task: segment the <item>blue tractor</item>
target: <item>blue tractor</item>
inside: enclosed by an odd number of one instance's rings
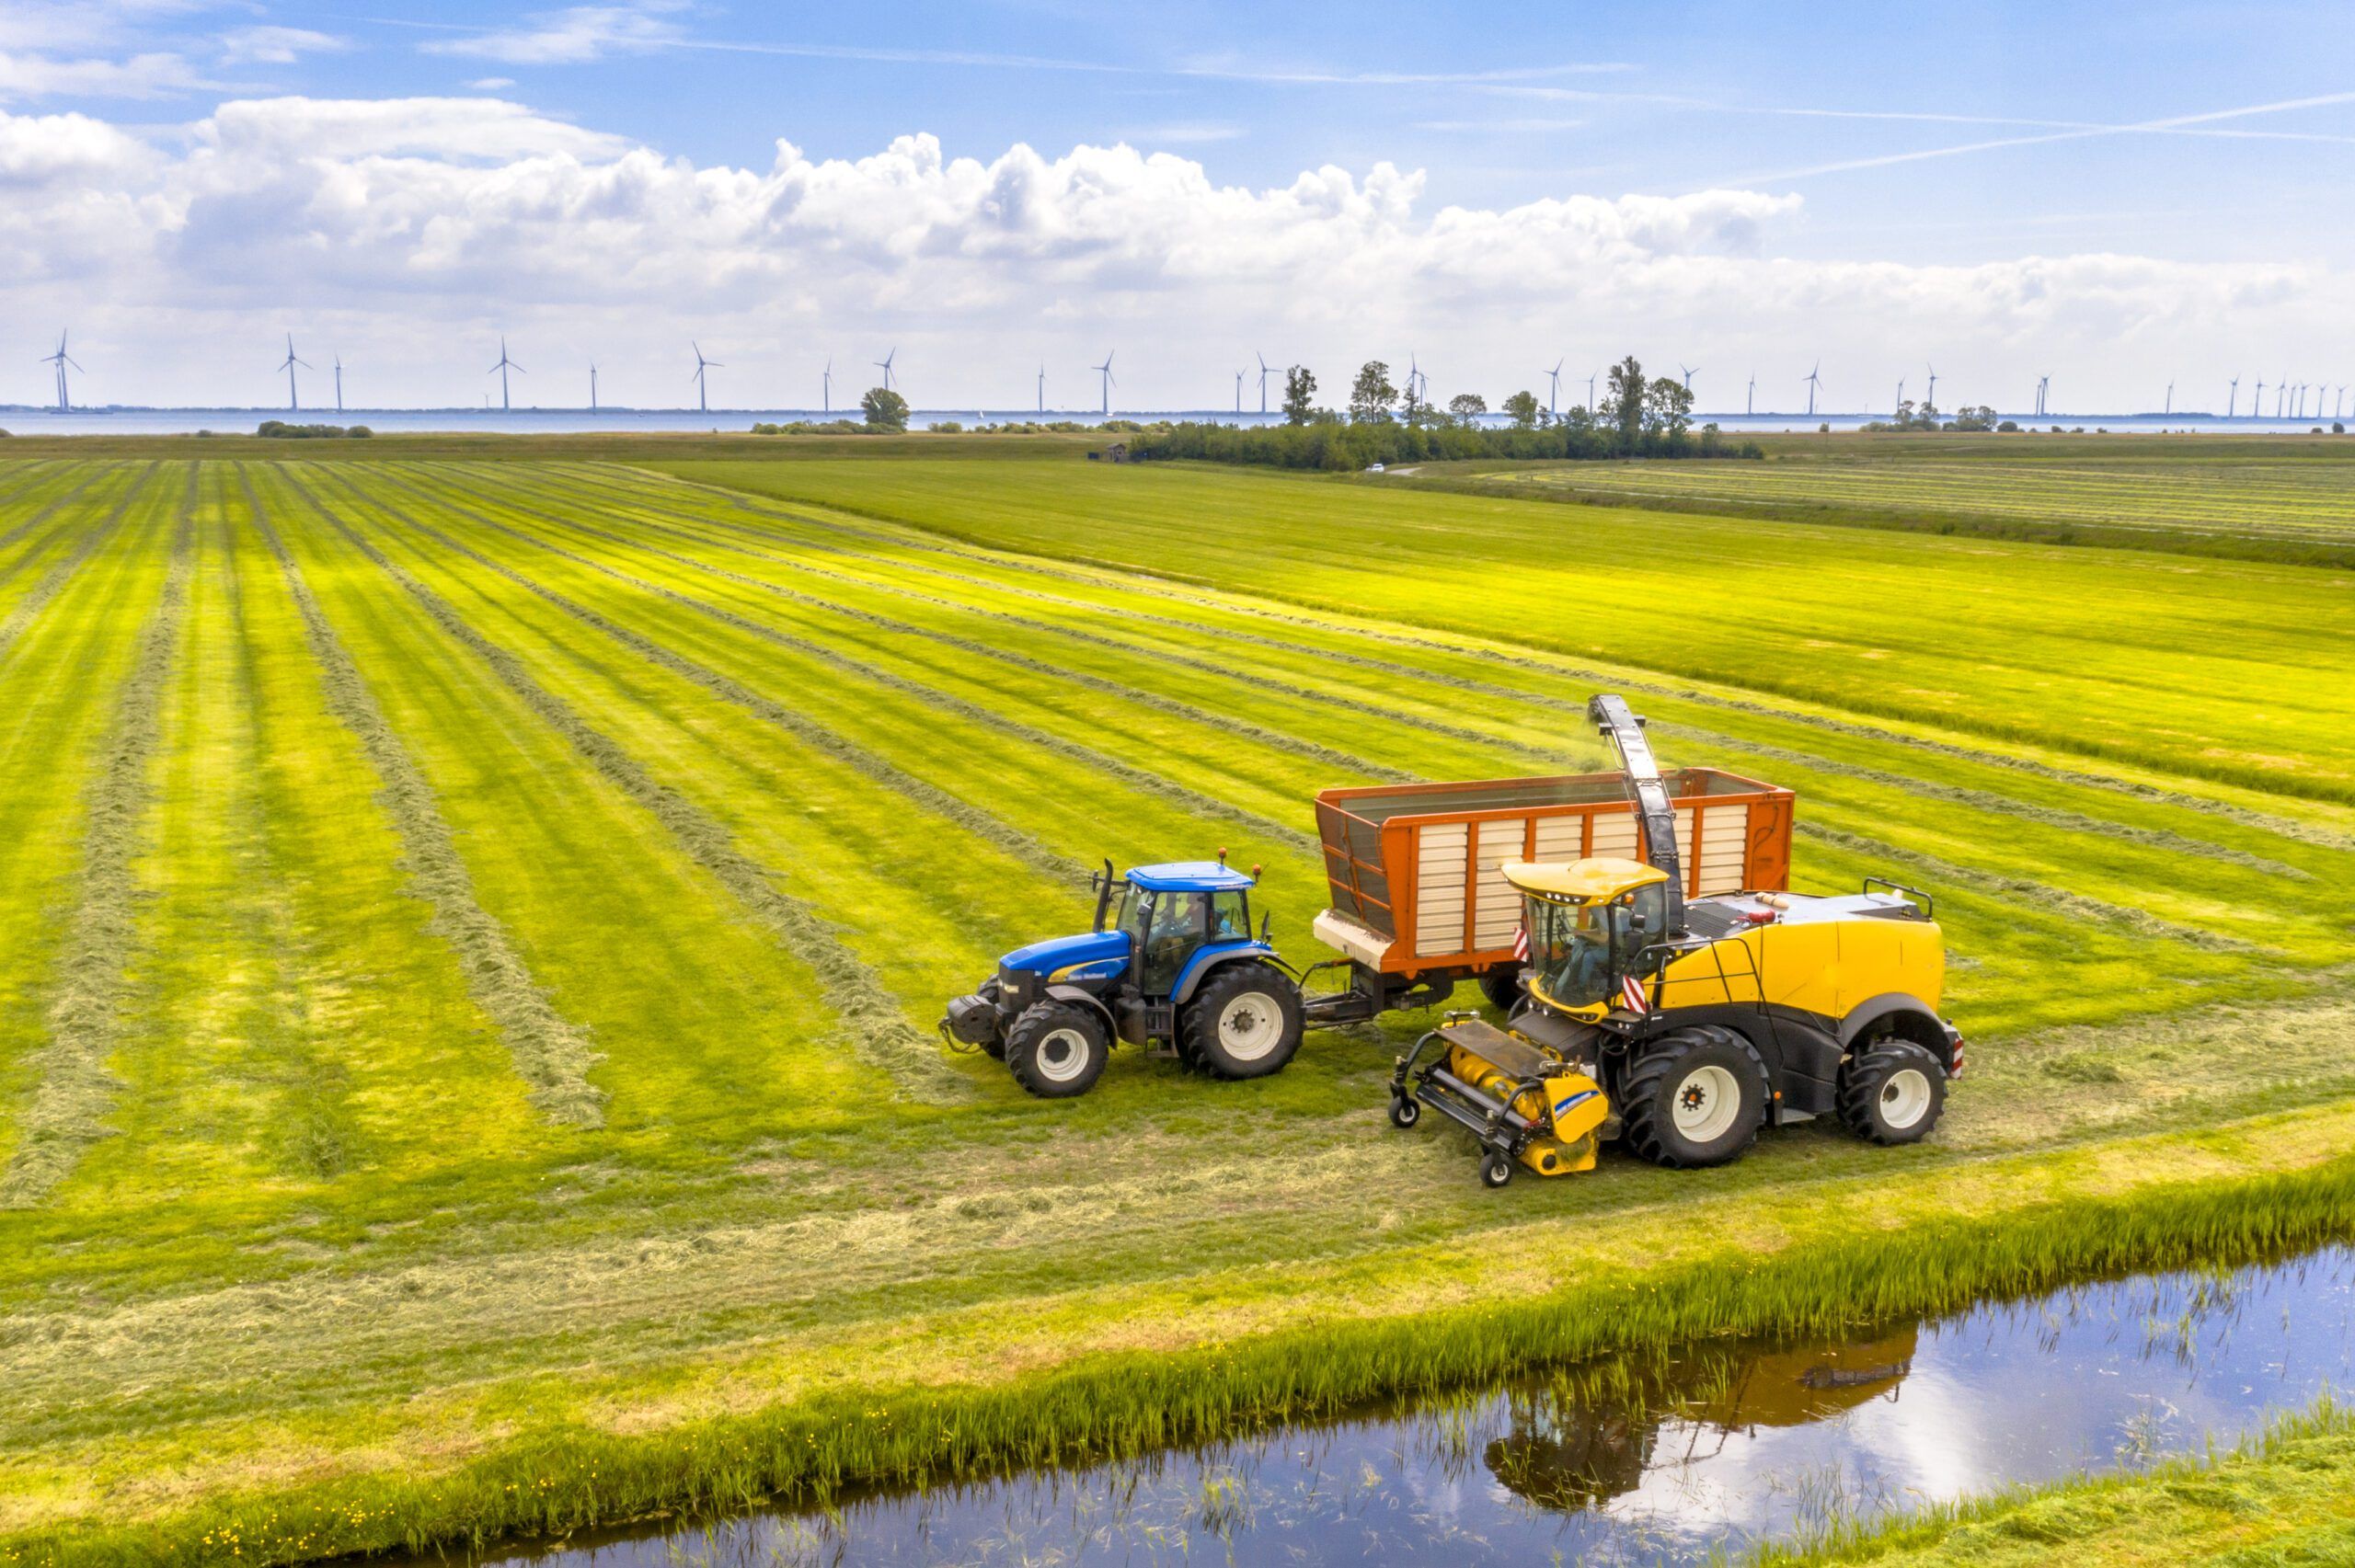
[[[1003,956],[996,973],[976,991],[950,1001],[939,1027],[954,1047],[982,1050],[1005,1062],[1016,1080],[1033,1094],[1056,1099],[1084,1093],[1099,1078],[1116,1039],[1164,1052],[1217,1078],[1244,1079],[1273,1074],[1292,1059],[1304,1033],[1304,1004],[1300,988],[1266,938],[1266,922],[1253,934],[1248,897],[1256,879],[1227,866],[1220,860],[1139,866],[1118,877],[1109,861],[1091,881],[1098,898],[1093,932],[1034,943]]]

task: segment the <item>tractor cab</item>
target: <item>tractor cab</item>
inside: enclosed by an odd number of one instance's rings
[[[1025,1088],[1048,1098],[1084,1093],[1100,1073],[1111,1044],[1125,1040],[1225,1078],[1256,1077],[1280,1070],[1297,1047],[1304,1027],[1301,992],[1261,931],[1253,933],[1249,897],[1257,878],[1226,865],[1222,859],[1144,865],[1117,876],[1109,861],[1091,881],[1098,900],[1092,932],[1033,943],[1003,956],[995,975],[978,990],[950,1001],[940,1029],[954,1047],[977,1047],[1004,1061]]]

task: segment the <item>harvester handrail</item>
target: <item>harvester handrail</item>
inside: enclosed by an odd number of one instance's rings
[[[1670,960],[1676,953],[1706,950],[1712,954],[1725,1002],[1730,1006],[1735,1001],[1723,958],[1729,945],[1738,949],[1744,958],[1748,975],[1763,998],[1763,981],[1748,944],[1706,937],[1693,936],[1662,940],[1648,944],[1637,953],[1633,971],[1641,975],[1648,969],[1648,962],[1655,953],[1663,955],[1648,981],[1650,1001],[1655,1007],[1660,1004],[1660,989],[1667,983],[1693,984],[1705,982],[1706,976],[1690,976],[1670,983],[1664,973]]]

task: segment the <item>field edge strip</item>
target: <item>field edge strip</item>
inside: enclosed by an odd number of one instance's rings
[[[1239,1428],[1328,1414],[1373,1397],[1493,1379],[1522,1369],[1705,1339],[1829,1332],[1867,1322],[1947,1313],[1977,1300],[2022,1299],[2090,1276],[2251,1262],[2355,1236],[2355,1157],[2340,1156],[2309,1168],[2231,1181],[2154,1181],[2123,1196],[2036,1200],[1994,1220],[1952,1217],[1736,1269],[1726,1256],[1526,1299],[1316,1326],[1174,1352],[1100,1352],[1040,1375],[997,1385],[882,1385],[626,1436],[573,1425],[478,1457],[439,1477],[362,1476],[222,1498],[152,1522],[61,1526],[0,1538],[0,1560],[143,1568],[211,1561],[216,1540],[236,1540],[250,1562],[290,1563],[365,1553],[477,1548],[517,1536],[548,1538],[670,1514],[700,1515],[774,1504],[821,1503],[841,1486],[965,1478],[1026,1467],[1090,1463],[1231,1435]]]

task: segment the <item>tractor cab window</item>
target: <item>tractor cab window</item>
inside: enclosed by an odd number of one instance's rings
[[[1217,892],[1212,895],[1210,940],[1219,942],[1250,938],[1251,933],[1250,919],[1246,894],[1239,890]]]
[[[1205,940],[1208,923],[1207,896],[1200,892],[1164,891],[1155,894],[1141,955],[1140,979],[1148,995],[1166,995],[1186,962]]]
[[[1132,953],[1141,953],[1146,937],[1153,907],[1153,895],[1133,884],[1124,884],[1111,929],[1130,936]]]

